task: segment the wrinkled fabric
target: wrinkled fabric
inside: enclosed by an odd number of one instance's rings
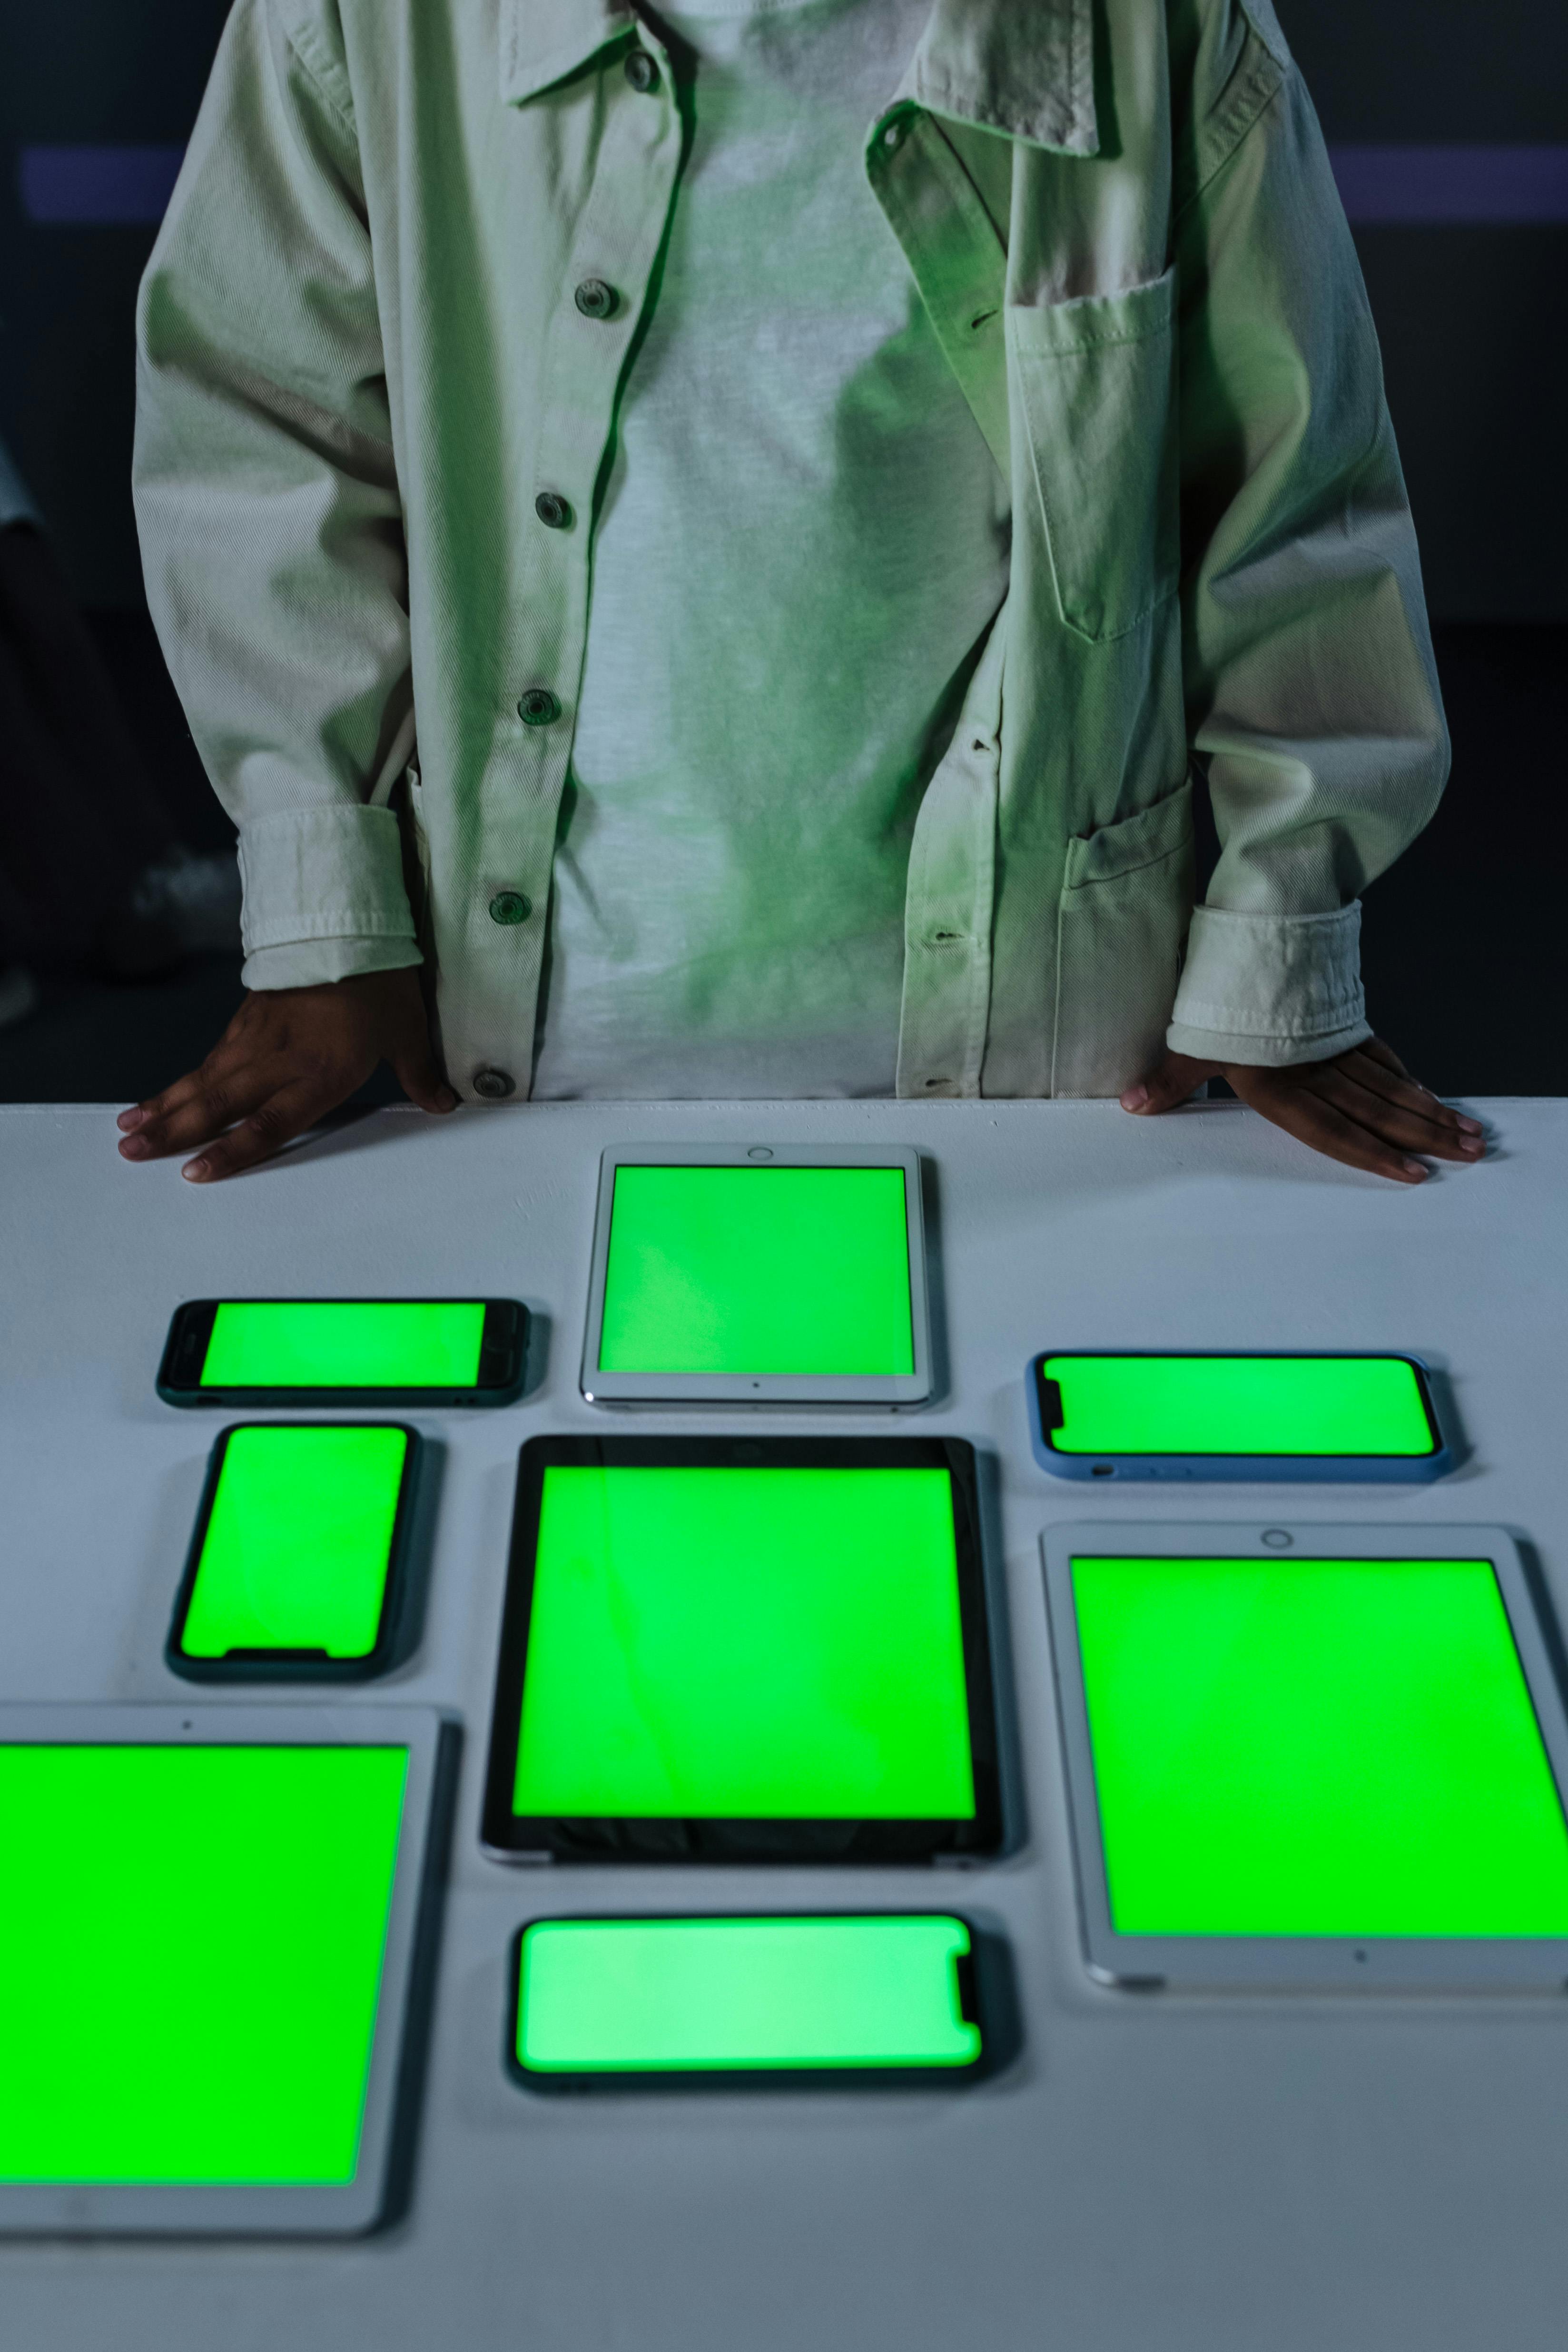
[[[1448,761],[1415,547],[1364,289],[1312,110],[1264,0],[936,0],[915,51],[865,132],[862,167],[958,388],[1005,478],[1013,519],[1007,592],[910,833],[896,1077],[900,1095],[1110,1095],[1142,1073],[1165,1042],[1217,1058],[1281,1064],[1315,1059],[1367,1035],[1355,950],[1358,894],[1431,815]],[[427,958],[448,1075],[467,1097],[481,1069],[528,1085],[554,860],[583,682],[594,498],[676,194],[684,132],[660,37],[610,0],[238,0],[140,299],[136,492],[151,604],[199,746],[243,840],[249,985],[284,986]],[[1190,775],[1206,767],[1222,854],[1194,919]],[[597,276],[622,298],[608,320],[582,317],[572,289]],[[543,488],[571,502],[573,527],[550,530],[533,513]],[[526,726],[517,704],[533,688],[553,698],[549,723]],[[645,94],[623,72],[634,45],[659,68]],[[527,920],[491,918],[500,893],[528,898]]]
[[[930,0],[706,0],[660,16],[686,47],[693,130],[647,331],[620,403],[611,468],[596,517],[582,683],[555,856],[534,1097],[890,1097],[895,1087],[909,840],[920,798],[951,737],[973,660],[1008,590],[1008,487],[945,358],[900,251],[866,184],[860,152],[865,124],[923,32]]]

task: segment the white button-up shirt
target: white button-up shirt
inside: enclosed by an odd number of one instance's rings
[[[862,164],[959,387],[1010,488],[1009,590],[915,820],[908,860],[896,1084],[901,1095],[1111,1094],[1171,1045],[1216,1058],[1281,1064],[1323,1056],[1367,1034],[1357,972],[1358,893],[1428,818],[1448,757],[1415,551],[1364,289],[1315,121],[1267,0],[1204,0],[1176,14],[1137,0],[936,0],[915,55],[866,130]],[[137,494],[151,604],[199,745],[241,832],[249,984],[279,987],[429,958],[447,1072],[462,1094],[528,1090],[553,863],[585,664],[591,530],[543,524],[534,500],[552,490],[588,518],[675,195],[683,131],[671,61],[653,28],[615,0],[239,0],[141,294]],[[1189,777],[1205,766],[1223,850],[1204,906],[1193,910]],[[622,296],[609,317],[585,315],[573,293],[595,278]]]

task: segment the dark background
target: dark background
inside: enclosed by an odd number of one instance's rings
[[[1568,670],[1568,224],[1355,226],[1421,543],[1456,756],[1449,793],[1427,835],[1367,895],[1363,944],[1371,1018],[1428,1083],[1452,1093],[1568,1093],[1568,1042],[1563,1027],[1564,868],[1568,840],[1562,717]],[[0,28],[0,431],[43,510],[149,760],[193,846],[222,846],[233,835],[206,786],[145,614],[129,489],[134,292],[154,234],[152,225],[35,225],[23,215],[16,160],[23,146],[101,142],[177,146],[189,133],[226,6],[219,0],[16,0]],[[1551,0],[1280,0],[1280,16],[1334,144],[1552,145],[1568,140],[1568,9]],[[171,980],[111,990],[54,981],[39,1014],[0,1035],[0,1099],[127,1099],[152,1090],[198,1061],[239,999],[238,957],[204,958]]]

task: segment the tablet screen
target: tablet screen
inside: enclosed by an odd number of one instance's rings
[[[0,1746],[0,2012],[10,2027],[0,2044],[0,2182],[126,2184],[340,2184],[355,2177],[408,1759],[402,1747],[34,1745]]]
[[[599,1358],[601,1371],[736,1375],[897,1376],[915,1372],[905,1180],[903,1168],[622,1165],[615,1169]]]
[[[486,1308],[484,1301],[223,1301],[217,1306],[199,1381],[204,1389],[443,1387],[471,1390],[478,1380]]]
[[[1378,1457],[1430,1455],[1438,1444],[1415,1365],[1403,1358],[1133,1355],[1048,1355],[1040,1370],[1060,1399],[1060,1422],[1045,1416],[1051,1446],[1061,1454]]]
[[[972,2066],[980,2054],[980,2031],[965,2014],[958,1969],[971,1950],[968,1929],[952,1916],[558,1920],[532,1924],[520,1939],[515,2053],[523,2069],[544,2074],[737,2070],[953,2069]]]
[[[227,1436],[177,1645],[183,1655],[214,1660],[235,1652],[309,1651],[338,1660],[368,1656],[381,1630],[409,1437],[399,1426],[237,1426]]]
[[[1563,1814],[1493,1567],[1489,1559],[1076,1558],[1071,1578],[1113,1927],[1129,1937],[1540,1937],[1568,1934],[1568,1839]]]
[[[502,1846],[528,1845],[517,1825],[532,1822],[570,1850],[590,1823],[779,1824],[762,1840],[768,1853],[789,1853],[789,1824],[834,1824],[833,1851],[858,1824],[907,1824],[920,1852],[989,1834],[993,1738],[967,1448],[938,1442],[767,1441],[539,1441],[525,1448],[497,1703],[486,1837]],[[982,1804],[975,1760],[976,1729],[987,1764]],[[682,1841],[659,1833],[652,1850],[674,1853]]]

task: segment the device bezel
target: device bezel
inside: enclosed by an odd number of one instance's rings
[[[993,1853],[1002,1836],[998,1717],[974,1452],[967,1441],[946,1437],[664,1436],[619,1433],[535,1436],[519,1450],[506,1593],[498,1646],[481,1831],[481,1847],[496,1860],[608,1863],[919,1864]],[[957,1588],[975,1811],[965,1819],[923,1820],[897,1817],[737,1820],[720,1816],[524,1816],[512,1811],[544,1473],[554,1465],[647,1467],[941,1467],[951,1478]]]
[[[1143,1990],[1562,1991],[1568,1984],[1568,1937],[1217,1937],[1127,1935],[1113,1926],[1071,1581],[1073,1559],[1100,1557],[1279,1559],[1288,1549],[1302,1559],[1486,1559],[1493,1570],[1560,1801],[1568,1812],[1568,1726],[1551,1656],[1556,1626],[1542,1613],[1516,1538],[1501,1527],[1276,1521],[1235,1523],[1095,1520],[1052,1526],[1040,1536],[1051,1652],[1083,1952],[1090,1974],[1109,1985]]]
[[[1175,1480],[1259,1484],[1421,1484],[1432,1482],[1454,1468],[1454,1458],[1433,1391],[1431,1369],[1422,1358],[1406,1350],[1089,1349],[1055,1346],[1031,1358],[1025,1381],[1031,1447],[1039,1465],[1054,1477],[1082,1481],[1125,1480]],[[1217,1454],[1155,1454],[1122,1452],[1067,1453],[1053,1446],[1045,1398],[1045,1362],[1058,1355],[1164,1359],[1176,1355],[1235,1360],[1371,1360],[1404,1362],[1411,1367],[1434,1445],[1422,1455],[1278,1455]]]
[[[443,1295],[416,1297],[382,1295],[358,1299],[340,1295],[329,1298],[262,1297],[251,1295],[187,1300],[177,1307],[172,1318],[155,1383],[160,1400],[177,1408],[294,1407],[308,1405],[418,1405],[460,1409],[512,1403],[521,1392],[526,1376],[530,1316],[524,1302],[510,1298],[456,1298]],[[223,1305],[481,1305],[486,1310],[481,1330],[479,1382],[469,1387],[403,1385],[200,1386],[199,1377],[218,1306]]]
[[[752,1144],[607,1148],[601,1159],[580,1386],[587,1402],[636,1408],[701,1402],[749,1409],[779,1405],[906,1409],[926,1402],[933,1388],[929,1294],[926,1272],[920,1155],[913,1150]],[[622,1167],[899,1168],[904,1178],[905,1231],[910,1286],[913,1370],[910,1374],[853,1375],[672,1373],[604,1370],[599,1367],[616,1171]]]
[[[419,1979],[431,1962],[439,1897],[437,1796],[445,1794],[455,1728],[433,1709],[353,1706],[251,1706],[198,1701],[172,1706],[22,1705],[0,1706],[0,1745],[397,1747],[408,1758],[356,2168],[344,2184],[158,2184],[0,2181],[0,2234],[352,2236],[372,2231],[385,2216],[397,2157],[413,2116],[410,2024]],[[92,1868],[90,1836],[84,1842],[81,1868]]]

